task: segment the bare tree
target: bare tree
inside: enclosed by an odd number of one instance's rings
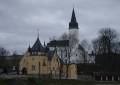
[[[113,45],[114,46],[113,44],[115,44],[117,38],[117,34],[116,31],[110,28],[103,28],[105,29],[101,29],[99,33],[100,33],[99,37],[93,41],[93,47],[96,54],[101,54],[106,53],[110,54],[114,49]]]
[[[94,58],[92,54],[93,54],[92,51],[93,53],[92,49],[93,51],[92,46],[88,41],[89,40],[84,39],[80,42],[82,43],[80,44],[81,46],[84,50],[84,54],[83,59],[84,59],[84,63],[87,63],[91,61],[92,59],[93,61],[93,57]],[[90,55],[89,56],[89,54],[90,54]],[[92,56],[91,57],[91,55],[92,55]]]
[[[81,41],[81,46],[84,48],[87,53],[91,52],[92,51],[92,47],[90,43],[89,44],[88,40],[84,39]]]
[[[12,59],[14,64],[14,66],[18,66],[19,58],[17,51],[15,50],[12,55]]]
[[[75,49],[74,48],[78,47],[79,40],[77,39],[75,34],[70,34],[64,33],[60,38],[60,39],[65,40],[69,40],[69,47],[66,49],[65,47],[66,52],[65,56],[66,54],[65,58],[66,68],[66,78],[68,78],[68,74],[69,66],[71,62],[71,57],[75,55],[74,54]]]
[[[95,39],[94,41],[93,39],[93,49],[95,54],[98,54],[99,52],[99,47],[100,49],[99,43],[100,45],[99,39]]]
[[[49,38],[49,41],[52,41],[57,39],[56,36],[53,36]]]
[[[69,47],[73,47],[72,48],[78,43],[79,43],[79,41],[76,37],[76,34],[71,34],[63,33],[59,39],[64,40],[69,40]]]
[[[113,52],[116,54],[120,54],[120,42],[115,42],[117,43],[113,43],[112,48],[113,46]]]
[[[63,33],[60,37],[59,39],[64,40],[68,40],[69,38],[68,34],[67,33]]]
[[[8,56],[10,54],[9,51],[2,47],[0,47],[0,56]]]
[[[119,56],[120,54],[118,53],[119,49],[119,46],[118,41],[119,43],[117,36],[118,36],[116,31],[114,29],[108,28],[103,28],[105,29],[101,29],[99,32],[99,37],[93,41],[93,46],[96,57],[95,55],[95,63],[99,65],[100,65],[101,69],[101,71],[110,72],[119,71],[118,68],[119,70],[119,66],[120,64],[118,60],[119,60]]]
[[[6,68],[7,67],[9,62],[8,63],[6,57],[9,56],[9,51],[2,47],[0,47],[0,67],[2,68]]]

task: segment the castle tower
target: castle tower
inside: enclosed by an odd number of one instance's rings
[[[73,9],[71,19],[71,21],[69,23],[69,35],[70,45],[73,45],[74,47],[79,45],[79,29],[78,25],[75,14],[74,7]]]

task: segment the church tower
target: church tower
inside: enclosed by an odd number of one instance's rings
[[[78,23],[76,19],[74,8],[73,9],[71,19],[71,21],[69,23],[69,35],[70,45],[73,44],[74,46],[74,47],[79,45],[79,30]]]

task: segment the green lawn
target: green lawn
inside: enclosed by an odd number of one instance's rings
[[[52,80],[54,79],[50,80],[52,79],[48,80],[43,80],[36,78],[27,78],[29,79],[23,78],[18,78],[14,79],[0,79],[0,85],[94,85],[98,84],[102,85],[102,84],[106,85],[112,83],[114,84],[112,85],[115,85],[117,83],[119,82],[102,82],[88,81],[73,80]]]

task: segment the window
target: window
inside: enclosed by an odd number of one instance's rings
[[[44,58],[43,62],[43,66],[46,66],[46,63]]]
[[[41,53],[41,56],[45,56],[45,53]]]
[[[38,55],[38,52],[32,52],[32,55]]]
[[[32,69],[34,72],[35,68],[35,65],[32,65]]]

